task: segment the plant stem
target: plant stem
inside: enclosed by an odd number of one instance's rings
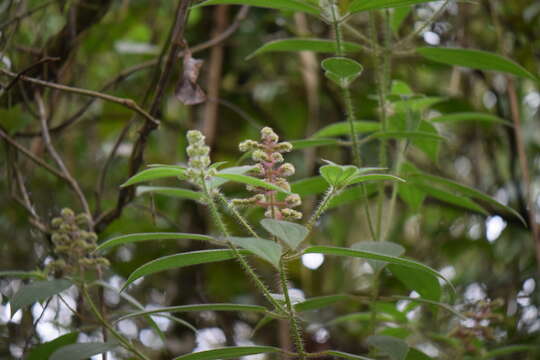
[[[229,209],[243,227],[254,237],[259,238],[258,234],[257,234],[248,222],[240,213],[236,207],[232,204],[230,204],[224,195],[220,193],[217,194],[218,198],[223,204],[227,209]]]
[[[338,193],[337,189],[332,186],[330,186],[326,192],[325,196],[324,197],[319,204],[317,208],[305,226],[310,232],[311,230],[317,221],[324,212],[328,206],[331,200],[334,196],[338,194]]]
[[[290,298],[287,283],[286,260],[282,257],[280,264],[279,275],[280,273],[280,282],[286,305],[289,316],[289,322],[291,327],[291,331],[293,336],[296,347],[296,351],[298,352],[300,360],[304,360],[306,357],[306,355],[300,329],[294,308]]]
[[[212,195],[209,190],[203,175],[201,177],[202,187],[206,198],[206,202],[209,208],[214,221],[227,242],[228,245],[246,273],[254,282],[263,295],[275,308],[284,313],[286,312],[282,305],[272,296],[270,291],[255,272],[238,249],[229,239],[230,235],[227,229]]]
[[[147,356],[142,353],[133,345],[108,322],[102,315],[93,301],[87,289],[85,283],[81,287],[82,292],[85,299],[89,305],[91,310],[100,322],[121,344],[125,348],[139,358],[145,360],[151,360]]]

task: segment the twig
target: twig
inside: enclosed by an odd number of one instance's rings
[[[152,124],[159,125],[159,120],[156,119],[140,107],[134,100],[130,99],[117,97],[99,92],[80,88],[72,87],[55,83],[37,79],[22,75],[17,74],[7,70],[0,68],[0,73],[12,77],[19,77],[21,80],[47,87],[56,89],[61,91],[73,93],[85,96],[88,96],[119,104],[127,108],[136,112]]]
[[[87,201],[78,183],[71,175],[58,152],[56,150],[51,140],[48,128],[48,114],[42,99],[40,95],[36,93],[35,97],[38,107],[42,129],[42,137],[48,152],[61,170],[64,175],[64,177],[76,194],[82,206],[85,213],[92,219],[92,215]]]
[[[29,72],[35,67],[44,63],[52,61],[58,61],[59,59],[60,58],[52,57],[44,57],[35,63],[27,67],[18,73],[17,74],[10,82],[5,88],[1,89],[0,96],[9,91],[17,82],[21,77]]]
[[[17,15],[16,15],[0,25],[0,31],[2,31],[7,27],[13,23],[18,22],[26,17],[28,17],[54,3],[57,0],[50,0],[31,9],[21,14]]]

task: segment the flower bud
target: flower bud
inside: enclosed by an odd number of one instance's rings
[[[285,199],[285,203],[288,204],[286,205],[292,208],[295,207],[300,206],[302,202],[300,196],[297,194],[290,194],[292,195],[288,195]]]
[[[279,174],[284,177],[288,177],[294,175],[295,171],[295,167],[290,163],[285,163],[279,167],[278,170]]]
[[[273,144],[278,142],[279,138],[277,134],[269,127],[264,127],[261,131],[261,138],[263,142],[267,143],[271,143]]]

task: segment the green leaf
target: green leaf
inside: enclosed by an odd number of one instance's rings
[[[299,150],[313,147],[334,146],[341,145],[341,142],[337,139],[315,138],[306,139],[296,140],[290,141],[293,146],[293,150]]]
[[[189,199],[191,200],[200,201],[204,196],[199,192],[194,191],[185,189],[172,187],[154,186],[138,186],[137,189],[137,197],[146,193],[150,193],[167,196],[175,198]]]
[[[58,349],[67,345],[72,344],[76,342],[79,334],[78,332],[73,332],[61,336],[51,341],[40,344],[34,347],[30,352],[26,360],[40,360],[49,359],[52,353],[53,353]]]
[[[323,353],[340,358],[351,360],[374,360],[374,359],[362,356],[334,350],[327,350],[323,352]]]
[[[510,122],[498,117],[487,113],[467,112],[463,112],[461,113],[457,113],[447,114],[432,118],[428,121],[435,123],[451,123],[465,121],[474,121],[490,123],[502,124],[508,126],[513,126]]]
[[[389,268],[393,275],[399,279],[408,289],[413,290],[420,294],[424,298],[435,301],[439,301],[441,296],[441,287],[437,278],[431,274],[426,273],[415,269],[398,266],[390,265]]]
[[[141,171],[130,178],[124,183],[120,187],[126,187],[138,183],[153,180],[170,177],[182,177],[185,173],[185,169],[181,167],[175,166],[164,166],[160,167],[155,167]]]
[[[235,256],[233,251],[228,249],[216,249],[214,250],[205,250],[180,253],[159,258],[149,262],[141,266],[131,273],[126,282],[123,286],[122,291],[130,284],[139,278],[159,272],[188,266],[227,260],[233,259]]]
[[[365,241],[356,243],[351,246],[354,249],[373,252],[390,256],[399,257],[405,253],[405,249],[400,245],[396,243],[384,241],[379,241],[375,242],[371,241]],[[368,259],[367,261],[374,271],[377,272],[384,268],[388,263],[383,261],[373,260]]]
[[[310,13],[310,14],[317,15],[319,14],[319,9],[315,6],[308,3],[297,0],[226,0],[209,0],[191,7],[194,8],[212,5],[232,4],[233,5],[244,5],[267,8],[279,10],[284,11],[294,11]]]
[[[55,351],[51,356],[49,360],[85,360],[94,355],[100,354],[114,349],[120,346],[114,342],[109,342],[103,343],[99,342],[89,343],[81,343],[68,345],[61,348]]]
[[[358,250],[346,248],[329,246],[313,246],[305,249],[303,253],[317,253],[329,255],[344,256],[383,261],[393,264],[409,267],[431,274],[442,279],[449,284],[454,294],[455,294],[455,289],[449,280],[435,270],[427,266],[413,260],[382,254],[371,251]]]
[[[394,34],[398,34],[400,27],[411,12],[413,8],[411,6],[408,6],[404,7],[395,8],[391,15],[390,21],[390,25],[391,29]]]
[[[292,250],[296,250],[299,244],[305,239],[309,232],[307,228],[299,224],[281,220],[267,219],[262,219],[261,224],[267,231],[281,240],[287,244]]]
[[[512,214],[518,218],[523,224],[527,224],[525,220],[521,215],[521,214],[512,208],[501,203],[494,199],[488,195],[468,186],[460,184],[452,180],[445,178],[437,176],[424,173],[420,173],[412,175],[422,181],[426,181],[430,183],[437,183],[447,187],[452,190],[459,192],[464,195],[480,200],[484,201],[489,204],[497,208],[502,209]]]
[[[394,337],[381,335],[376,335],[374,336],[369,336],[367,339],[367,343],[383,353],[387,354],[391,359],[396,360],[403,360],[406,358],[409,348],[406,342],[400,339]]]
[[[433,359],[424,353],[414,348],[410,348],[408,354],[407,352],[406,360],[430,360]]]
[[[355,13],[363,11],[381,9],[391,8],[395,8],[413,5],[423,3],[431,2],[437,0],[354,0],[349,7],[349,11],[352,13]]]
[[[440,141],[437,139],[421,138],[413,139],[412,144],[419,149],[425,153],[434,163],[438,163],[438,158],[440,145]],[[418,131],[432,134],[438,137],[438,132],[434,125],[424,120],[421,120],[418,125]]]
[[[398,193],[400,197],[413,211],[418,212],[421,208],[423,202],[426,196],[425,192],[424,192],[413,184],[409,183],[404,184],[400,183],[398,186]]]
[[[162,240],[190,239],[194,240],[211,241],[215,241],[212,237],[205,235],[198,234],[180,233],[173,233],[160,232],[156,233],[139,233],[124,235],[112,238],[102,243],[97,247],[96,251],[110,248],[130,243],[145,241]]]
[[[228,359],[237,358],[243,356],[265,353],[274,353],[282,351],[278,348],[267,346],[244,346],[242,347],[227,347],[203,351],[191,353],[177,357],[172,360],[207,360]]]
[[[294,305],[296,311],[301,312],[309,311],[327,307],[337,302],[348,300],[350,297],[346,295],[337,294],[339,295],[332,295],[322,296],[310,298],[302,302],[298,303]]]
[[[320,194],[324,192],[328,187],[327,182],[320,176],[313,176],[315,177],[306,178],[296,181],[291,184],[291,192],[295,193],[301,196],[305,196],[309,195]]]
[[[238,174],[233,174],[217,173],[216,176],[224,179],[236,182],[242,183],[253,186],[281,192],[286,194],[290,194],[288,191],[280,187],[262,180],[251,176],[242,175]]]
[[[336,136],[350,135],[350,126],[349,122],[339,122],[327,126],[321,129],[311,136],[314,138],[320,138]],[[380,130],[380,123],[372,121],[354,121],[353,123],[354,129],[357,134],[362,133],[375,132]]]
[[[342,323],[351,321],[358,322],[371,322],[372,312],[359,312],[357,313],[351,313],[341,316],[336,317],[326,324],[330,326],[334,326]],[[387,314],[382,313],[378,312],[376,316],[377,321],[384,322],[390,322],[394,321],[394,318]]]
[[[235,311],[258,312],[264,313],[268,310],[262,306],[241,304],[221,303],[217,303],[213,304],[199,304],[175,306],[159,308],[148,310],[133,312],[123,316],[116,320],[118,322],[130,318],[145,316],[162,313],[194,312],[201,311]]]
[[[368,174],[364,175],[358,175],[353,178],[348,184],[349,185],[371,181],[391,181],[406,182],[405,180],[399,177],[393,175],[387,174]]]
[[[416,131],[390,131],[384,132],[380,131],[382,132],[377,132],[369,136],[376,138],[380,138],[385,139],[390,138],[415,140],[419,139],[434,140],[444,140],[444,137],[428,132]]]
[[[336,46],[335,41],[320,39],[298,38],[290,38],[288,39],[274,40],[263,45],[246,58],[248,59],[261,54],[271,52],[286,52],[309,51],[321,53],[332,53],[336,52]],[[361,50],[361,46],[351,42],[344,42],[343,47],[346,52],[356,52]]]
[[[343,88],[348,87],[354,80],[360,76],[363,70],[363,66],[356,61],[348,58],[342,57],[331,57],[333,58],[328,58],[322,61],[321,65],[325,72],[325,76],[336,83],[338,85]]]
[[[361,186],[356,186],[348,188],[343,191],[333,198],[330,202],[328,206],[328,210],[336,207],[355,202],[363,200],[377,192],[377,185],[372,183],[368,183]]]
[[[10,299],[11,307],[11,315],[15,314],[20,309],[32,304],[49,298],[69,288],[73,284],[69,281],[64,279],[53,279],[53,280],[33,282],[20,288],[14,296]]]
[[[496,359],[502,356],[513,354],[519,352],[531,352],[540,350],[540,346],[526,345],[510,345],[491,350],[480,358],[483,360],[487,360]]]
[[[252,237],[230,237],[226,238],[235,245],[247,250],[252,253],[274,265],[279,270],[279,265],[282,252],[282,247],[277,243],[273,241]]]
[[[4,277],[9,278],[29,279],[31,278],[40,279],[44,280],[44,275],[41,273],[37,271],[23,271],[13,270],[11,271],[0,271],[0,278]]]
[[[466,67],[481,70],[489,70],[507,73],[538,81],[538,78],[523,67],[512,60],[496,54],[478,50],[455,48],[422,47],[417,49],[418,53],[429,60],[450,65]]]
[[[455,195],[447,191],[423,183],[421,184],[419,183],[415,186],[418,188],[429,196],[446,203],[459,207],[483,214],[487,216],[488,214],[485,209],[484,209],[479,205],[477,203],[466,197]]]
[[[241,175],[246,173],[254,168],[254,166],[250,165],[246,165],[244,166],[230,167],[219,171],[220,174],[236,174]],[[223,178],[218,177],[214,177],[208,182],[208,186],[211,188],[216,188],[226,183],[231,180]]]
[[[346,187],[352,179],[356,177],[359,173],[359,169],[355,166],[351,165],[340,165],[332,163],[328,163],[330,164],[319,167],[319,172],[324,179],[332,186],[339,188]]]
[[[436,104],[446,100],[445,98],[441,97],[432,97],[420,96],[416,96],[408,99],[404,99],[393,102],[394,107],[396,112],[401,112],[401,113],[409,111],[422,111]]]

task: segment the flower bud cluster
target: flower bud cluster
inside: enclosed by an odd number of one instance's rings
[[[206,178],[215,175],[216,170],[209,168],[211,161],[209,156],[210,148],[205,143],[205,137],[199,130],[192,130],[187,133],[188,146],[186,150],[188,157],[188,161],[189,167],[186,172],[186,176],[187,180],[200,185],[203,177]]]
[[[286,178],[295,174],[295,169],[293,165],[289,163],[284,163],[283,153],[291,152],[292,148],[292,144],[285,142],[279,142],[279,137],[271,128],[266,127],[261,130],[261,139],[259,142],[252,140],[246,140],[239,144],[239,150],[243,152],[252,152],[251,157],[256,163],[254,167],[251,171],[251,175],[255,176],[284,189],[290,192],[290,185]],[[295,194],[290,194],[282,201],[276,200],[276,191],[266,189],[252,186],[246,186],[247,190],[257,194],[247,199],[234,199],[233,204],[239,206],[256,206],[266,208],[265,216],[271,218],[287,220],[298,220],[302,218],[302,213],[291,208],[301,206],[301,199],[299,195]]]
[[[76,273],[82,270],[95,268],[99,266],[108,266],[109,262],[106,258],[94,255],[93,252],[97,246],[97,235],[93,232],[89,230],[89,217],[85,214],[80,214],[76,215],[71,209],[65,208],[61,211],[60,216],[53,219],[51,223],[53,230],[51,238],[54,246],[54,252],[57,256],[57,259],[47,265],[47,271],[61,271],[64,273]]]

